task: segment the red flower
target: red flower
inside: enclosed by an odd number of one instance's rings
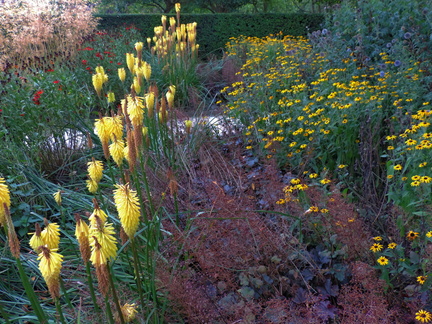
[[[122,63],[120,62],[118,62],[117,65],[122,65]]]
[[[102,54],[98,52],[98,53],[95,54],[95,56],[100,58],[103,59],[103,58]]]
[[[83,65],[86,65],[88,61],[87,60],[83,60],[81,61]]]
[[[113,61],[109,61],[109,63],[113,63]]]
[[[54,69],[47,69],[46,72],[54,72]]]
[[[89,70],[93,69],[89,66],[85,68],[87,69],[85,70]]]
[[[40,105],[40,101],[39,100],[41,96],[42,93],[43,95],[44,91],[42,90],[40,90],[36,92],[33,96],[32,101],[35,103],[33,104]]]
[[[57,84],[61,82],[58,80],[53,81],[54,84]]]

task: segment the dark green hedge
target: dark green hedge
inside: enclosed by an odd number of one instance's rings
[[[235,37],[240,35],[262,37],[280,32],[280,31],[285,35],[304,36],[308,33],[319,29],[324,20],[323,15],[313,14],[291,13],[293,14],[182,14],[181,19],[181,23],[197,22],[197,41],[200,46],[200,53],[204,55],[213,52],[220,53],[225,46],[230,37]],[[161,25],[161,14],[124,14],[122,15],[98,15],[101,19],[99,28],[107,30],[117,27],[133,25],[140,30],[144,40],[148,37],[153,37],[153,27]]]

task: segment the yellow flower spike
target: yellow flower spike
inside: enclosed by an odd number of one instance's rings
[[[126,53],[126,60],[127,66],[129,70],[132,74],[134,74],[135,58],[133,53]]]
[[[132,86],[130,87],[133,88],[136,94],[139,94],[141,91],[141,86],[139,80],[139,78],[138,77],[134,77]]]
[[[143,75],[147,82],[149,81],[151,76],[152,70],[151,65],[149,63],[145,62],[143,62],[143,64],[141,68],[142,70]]]
[[[104,70],[103,66],[97,66],[95,69],[96,74],[100,74],[103,75],[105,74],[105,70]]]
[[[118,76],[121,82],[124,82],[126,78],[126,72],[124,68],[118,68]]]
[[[175,3],[175,10],[176,12],[180,12],[181,8],[181,4],[179,3]]]
[[[107,99],[108,103],[112,103],[115,102],[115,96],[114,92],[110,91],[107,94]]]
[[[137,312],[138,312],[136,308],[137,308],[136,304],[129,304],[127,303],[122,306],[121,307],[121,311],[123,315],[123,319],[124,319],[126,323],[128,323],[133,320],[135,319]]]
[[[60,296],[59,292],[59,288],[60,272],[62,265],[63,257],[61,254],[57,253],[57,249],[51,249],[45,245],[41,247],[42,250],[37,259],[39,260],[39,268],[42,275],[48,287],[49,292],[54,299]]]
[[[170,89],[166,94],[166,98],[168,105],[169,109],[172,109],[174,105],[174,95],[171,91]]]
[[[130,188],[128,183],[124,185],[115,185],[116,189],[114,191],[114,200],[118,213],[120,221],[125,232],[132,240],[138,227],[140,214],[140,207],[138,198],[136,192]]]
[[[29,233],[33,235],[32,236],[30,239],[29,244],[32,249],[38,254],[42,251],[41,246],[45,245],[41,235],[41,228],[39,224],[37,223],[36,222],[35,229],[35,233]]]
[[[98,216],[95,216],[95,222],[96,226],[91,225],[90,230],[90,237],[91,255],[90,260],[93,265],[97,266],[102,264],[106,264],[110,259],[114,259],[117,253],[117,247],[116,245],[117,241],[114,235],[115,233],[113,225],[110,223],[102,222]]]
[[[185,129],[187,134],[191,134],[190,133],[193,123],[191,120],[186,120],[185,123]]]
[[[115,139],[110,145],[109,147],[109,151],[111,156],[117,165],[120,166],[123,164],[123,159],[125,158],[124,153],[124,149],[125,145],[123,140],[119,139]]]
[[[62,190],[58,190],[57,192],[53,194],[54,199],[56,203],[60,206],[62,205]]]
[[[143,42],[138,42],[136,43],[135,44],[135,50],[137,51],[137,55],[139,58],[142,53],[143,47],[144,46]]]
[[[150,92],[145,95],[146,106],[148,111],[148,116],[151,117],[153,116],[154,106],[155,100],[155,96],[153,92]]]
[[[88,174],[90,178],[91,179],[97,182],[100,182],[103,176],[103,162],[98,160],[95,160],[93,157],[92,161],[88,162],[87,165],[88,166],[87,168]]]
[[[100,184],[96,181],[90,178],[91,179],[86,180],[86,184],[87,188],[90,193],[94,194],[98,191],[99,185]]]
[[[90,216],[89,218],[90,226],[92,227],[96,227],[96,219],[99,218],[102,222],[102,223],[106,222],[106,221],[108,217],[106,213],[100,208],[98,203],[96,199],[94,197],[93,202],[94,208],[93,212]]]
[[[128,95],[127,100],[127,112],[133,126],[136,127],[139,125],[142,125],[144,117],[143,113],[144,111],[143,98],[141,97],[134,97],[130,95]]]
[[[43,231],[41,232],[41,236],[44,243],[50,249],[57,249],[60,241],[60,229],[58,224],[54,223],[49,223],[45,218],[45,227]]]
[[[169,20],[170,27],[175,28],[176,26],[176,21],[175,17],[170,17]]]
[[[90,259],[91,251],[90,252],[89,233],[89,227],[81,218],[78,214],[75,215],[76,223],[75,235],[79,244],[80,252],[83,260],[86,264]]]
[[[104,81],[104,78],[102,74],[97,73],[92,76],[92,82],[95,90],[98,96],[101,96],[101,93]]]
[[[8,187],[5,183],[5,179],[0,177],[0,226],[4,226],[6,223],[6,214],[5,205],[9,210],[11,202],[10,199],[10,195]]]

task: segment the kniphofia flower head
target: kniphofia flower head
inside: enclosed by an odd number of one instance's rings
[[[6,211],[4,206],[6,206],[9,210],[11,202],[10,199],[10,195],[8,187],[5,183],[5,179],[0,177],[0,226],[4,226],[6,223]]]
[[[91,178],[87,180],[86,181],[86,185],[89,192],[93,194],[96,193],[99,187],[99,183]]]
[[[137,313],[136,304],[129,304],[127,303],[122,306],[121,305],[121,309],[124,321],[127,323],[135,319]]]
[[[143,62],[143,64],[141,68],[145,79],[147,80],[145,81],[149,81],[151,76],[152,71],[151,66],[149,63],[145,62]]]
[[[99,183],[103,176],[103,165],[102,161],[97,160],[93,159],[93,160],[87,163],[88,167],[87,169],[90,180],[91,179]]]
[[[36,222],[35,229],[35,233],[29,233],[33,235],[32,236],[30,239],[29,243],[31,248],[38,254],[42,251],[41,246],[45,245],[41,235],[41,229],[39,224],[37,223]]]
[[[125,232],[129,237],[129,238],[133,239],[139,224],[140,210],[139,201],[136,192],[130,188],[129,183],[123,185],[115,185],[116,189],[114,191],[114,200],[118,213],[120,221]]]
[[[141,97],[134,96],[128,95],[127,100],[127,112],[133,126],[136,127],[143,124],[144,114],[143,116],[144,107],[143,102],[143,98]]]
[[[126,72],[124,68],[118,68],[118,76],[121,82],[124,82],[126,78]]]
[[[99,266],[105,264],[111,259],[115,258],[117,251],[117,247],[116,245],[117,241],[114,235],[115,233],[113,225],[105,222],[103,224],[98,216],[95,216],[96,226],[91,225],[90,230],[90,235],[91,255],[90,259],[94,266]]]
[[[80,251],[82,258],[84,262],[88,262],[90,260],[90,256],[91,252],[90,253],[89,232],[89,226],[78,216],[80,215],[75,215],[76,223],[75,235],[79,244]]]
[[[59,284],[60,276],[61,264],[63,260],[63,256],[57,253],[57,249],[49,249],[46,245],[41,247],[42,250],[38,257],[39,262],[39,268],[44,279],[48,287],[50,293],[53,298],[59,298]]]
[[[42,239],[44,243],[50,250],[55,249],[57,249],[60,241],[60,232],[59,225],[55,223],[49,223],[49,225],[46,219],[45,221],[45,227],[43,231],[41,233]]]
[[[62,192],[63,191],[59,190],[57,192],[53,194],[54,199],[56,203],[60,206],[61,206],[62,202],[62,195],[61,197]]]
[[[90,227],[96,227],[97,225],[97,218],[99,218],[102,223],[105,223],[106,222],[108,217],[106,213],[100,208],[98,203],[96,199],[93,199],[94,208],[93,213],[89,216]]]
[[[110,145],[109,147],[109,151],[111,156],[117,165],[121,166],[125,157],[124,154],[124,149],[125,145],[123,140],[121,139],[115,139]]]

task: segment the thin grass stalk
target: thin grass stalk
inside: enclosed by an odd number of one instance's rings
[[[5,320],[5,324],[7,324],[12,323],[9,321],[9,317],[8,315],[4,310],[2,305],[1,304],[0,302],[0,314],[3,318]]]
[[[108,275],[112,293],[113,299],[119,315],[119,317],[121,324],[123,324],[125,323],[119,301],[115,287],[114,283],[112,270],[110,265],[107,266]]]
[[[67,303],[69,307],[73,310],[74,308],[68,295],[66,288],[64,284],[64,282],[62,278],[60,278],[60,285],[62,292],[63,290],[63,295],[66,300]]]
[[[90,293],[94,307],[95,311],[98,313],[100,312],[100,308],[98,304],[97,305],[97,301],[94,288],[93,283],[91,272],[90,263],[88,260],[86,263],[87,280],[89,288]]]
[[[20,259],[16,257],[16,262],[20,277],[27,295],[37,317],[40,323],[43,324],[48,323],[48,322],[47,318],[33,289],[29,282],[29,279],[26,274],[23,267]]]
[[[137,286],[138,291],[142,309],[144,306],[144,298],[141,279],[140,274],[141,276],[141,274],[137,250],[135,239],[136,238],[130,238],[132,253],[133,253],[133,257],[135,273]]]
[[[55,303],[57,312],[59,316],[60,320],[61,323],[66,324],[66,321],[63,314],[61,306],[59,300],[59,298],[56,298],[54,299]]]

